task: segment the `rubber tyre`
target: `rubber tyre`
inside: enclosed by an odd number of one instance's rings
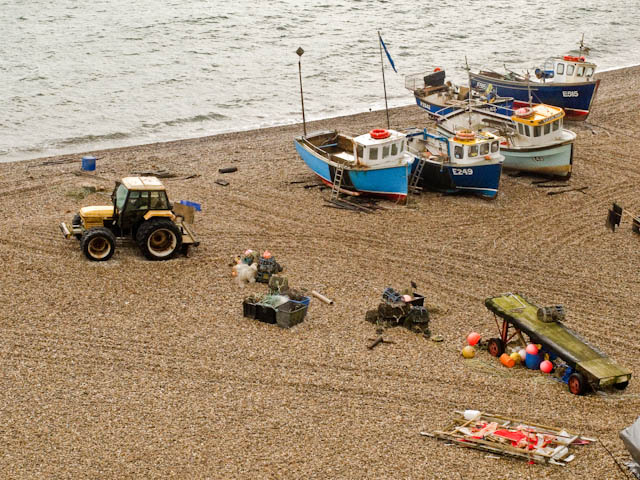
[[[495,357],[499,357],[505,352],[505,348],[504,343],[500,338],[492,338],[488,340],[487,348],[490,354]]]
[[[81,239],[81,248],[85,256],[92,261],[106,261],[110,259],[115,251],[115,236],[109,229],[102,227],[97,227],[84,232]]]
[[[623,382],[614,384],[614,388],[615,388],[618,390],[624,390],[628,387],[629,381],[625,381],[627,382]]]
[[[150,260],[166,260],[171,258],[175,253],[179,251],[182,245],[182,234],[179,228],[173,221],[163,218],[149,219],[139,227],[136,236],[136,241],[139,247],[146,258]]]
[[[571,374],[568,380],[568,387],[570,392],[575,395],[583,395],[586,390],[586,381],[583,375],[577,372]]]

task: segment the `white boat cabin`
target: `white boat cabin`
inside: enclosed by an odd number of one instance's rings
[[[552,106],[544,104],[537,104],[530,107],[523,107],[515,111],[511,118],[517,131],[520,136],[529,138],[532,143],[547,143],[550,141],[560,139],[563,134],[563,119],[565,114],[562,108]]]
[[[587,62],[584,56],[577,57],[575,56],[566,55],[562,57],[553,57],[546,60],[543,73],[536,69],[536,77],[544,79],[550,79],[554,82],[559,83],[576,83],[588,81],[592,81],[596,67],[595,63]]]
[[[456,132],[455,136],[449,139],[449,149],[451,157],[451,161],[457,163],[475,163],[481,160],[486,160],[499,154],[500,146],[500,137],[490,132],[476,132],[469,130],[460,130]]]
[[[407,161],[406,150],[406,134],[393,130],[379,129],[375,129],[370,132],[354,138],[354,153],[356,164],[360,166],[369,167],[377,167],[385,165],[405,163]]]

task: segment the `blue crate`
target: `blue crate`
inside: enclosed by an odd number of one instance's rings
[[[311,298],[309,296],[305,296],[302,300],[298,301],[294,300],[290,300],[290,302],[292,302],[295,304],[300,304],[308,307],[310,303]]]
[[[201,204],[194,202],[183,200],[179,200],[178,203],[195,208],[196,211],[201,211]]]

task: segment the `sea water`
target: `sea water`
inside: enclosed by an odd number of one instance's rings
[[[442,68],[455,83],[466,83],[465,58],[471,68],[503,70],[503,66],[521,72],[542,65],[547,56],[575,53],[582,34],[591,51],[589,57],[602,70],[640,63],[640,17],[636,15],[637,1],[548,0],[544,2],[515,0],[418,2],[405,0],[336,0],[329,2],[302,0],[221,1],[217,0],[153,0],[33,1],[0,0],[0,161],[11,161],[56,154],[82,152],[112,147],[196,137],[302,121],[299,71],[302,75],[306,120],[384,108],[383,65],[389,106],[412,105],[414,96],[404,88],[404,76]],[[381,59],[379,30],[398,71],[394,73],[386,56]],[[298,46],[305,50],[299,64]]]

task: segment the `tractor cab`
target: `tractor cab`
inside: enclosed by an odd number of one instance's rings
[[[155,177],[124,177],[121,182],[116,182],[116,186],[112,194],[113,210],[112,224],[114,229],[120,232],[118,236],[135,235],[139,225],[152,216],[174,218],[164,185]]]

